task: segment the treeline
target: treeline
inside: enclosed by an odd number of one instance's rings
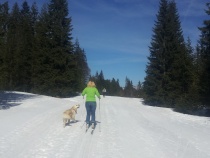
[[[0,4],[0,90],[17,91],[22,91],[61,97],[74,95],[77,92],[81,92],[86,85],[87,81],[91,80],[95,81],[100,93],[103,87],[107,89],[107,95],[133,97],[140,97],[139,88],[143,87],[134,88],[132,82],[127,77],[124,89],[119,84],[119,80],[111,79],[113,80],[104,79],[103,71],[99,75],[97,71],[95,76],[90,76],[90,70],[87,61],[85,51],[80,46],[78,39],[73,43],[72,32],[73,27],[71,23],[71,17],[68,16],[68,5],[66,0],[52,0],[47,4],[43,5],[40,12],[35,3],[33,3],[31,7],[25,0],[20,7],[18,3],[13,4],[11,11],[7,2]]]
[[[7,2],[0,4],[0,90],[12,90],[23,91],[54,96],[68,96],[82,89],[86,83],[90,75],[90,70],[88,66],[85,51],[80,46],[78,40],[73,41],[72,34],[72,30],[71,17],[68,17],[68,5],[66,0],[52,0],[47,4],[43,5],[40,12],[34,2],[31,7],[25,0],[20,7],[18,3],[13,4],[11,11]]]
[[[146,68],[146,75],[143,88],[145,94],[144,99],[146,104],[157,106],[163,106],[173,108],[177,111],[188,113],[192,113],[192,114],[201,109],[210,108],[210,37],[210,20],[206,20],[203,22],[203,26],[198,28],[201,33],[200,38],[195,48],[193,48],[189,37],[185,42],[179,18],[178,10],[174,1],[160,0],[159,9],[153,30],[153,35],[151,40],[151,44],[149,48],[150,52],[148,59],[149,61]],[[205,11],[207,15],[210,15],[210,3],[206,3],[207,8]]]
[[[114,96],[129,97],[143,97],[143,87],[141,82],[139,81],[138,85],[137,86],[133,85],[132,81],[127,77],[126,76],[125,83],[125,87],[121,87],[119,83],[119,79],[115,80],[117,79],[112,78],[111,80],[107,79],[105,79],[104,75],[102,69],[100,73],[96,72],[97,73],[93,76],[90,76],[90,80],[94,81],[96,84],[97,88],[102,95],[102,90],[105,88],[107,92],[105,93],[108,95]]]

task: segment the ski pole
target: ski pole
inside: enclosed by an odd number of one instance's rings
[[[100,126],[101,122],[101,118],[100,107],[100,98],[99,100],[99,115],[100,121],[99,128],[99,132],[101,132],[101,127]]]
[[[81,103],[85,106],[85,100],[83,95],[83,103]],[[84,110],[85,111],[85,107],[84,109],[82,112],[82,117],[84,117],[84,112],[85,114]]]
[[[85,111],[84,113],[85,109],[85,107],[84,109],[82,112],[82,119],[84,116]],[[85,106],[84,95],[83,97],[83,105]],[[82,129],[85,123],[85,120],[84,122],[81,126],[81,130]]]

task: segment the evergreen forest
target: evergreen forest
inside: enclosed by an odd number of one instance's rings
[[[149,47],[150,53],[146,67],[146,77],[143,85],[144,97],[144,103],[154,106],[160,106],[172,108],[177,111],[191,114],[195,114],[199,111],[208,110],[210,116],[210,19],[204,21],[202,26],[198,28],[201,34],[197,44],[195,48],[192,47],[190,38],[184,39],[179,16],[175,1],[160,0],[159,9],[153,29],[153,34],[151,39],[151,43]],[[206,3],[205,13],[210,16],[210,3]]]
[[[35,3],[30,6],[28,4],[25,0],[20,7],[18,3],[14,4],[10,11],[8,1],[0,5],[0,75],[0,89],[10,91],[22,91],[61,97],[74,95],[74,93],[80,91],[84,86],[87,81],[90,74],[90,70],[88,66],[85,51],[80,47],[78,39],[73,42],[72,31],[73,27],[72,26],[68,11],[68,5],[66,0],[51,0],[48,5],[43,5],[40,12]]]

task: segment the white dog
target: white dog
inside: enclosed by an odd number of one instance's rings
[[[65,125],[69,123],[70,123],[71,119],[72,120],[75,122],[76,122],[75,117],[75,116],[77,112],[77,110],[80,106],[79,103],[78,105],[74,105],[72,108],[67,110],[63,112],[63,127],[67,126]]]

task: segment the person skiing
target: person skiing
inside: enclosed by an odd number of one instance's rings
[[[105,97],[106,91],[105,87],[102,91],[103,95],[103,97]]]
[[[89,127],[91,124],[93,129],[94,129],[96,124],[95,118],[96,104],[96,96],[100,99],[101,99],[100,94],[97,89],[94,82],[90,81],[89,81],[86,88],[82,91],[82,93],[83,99],[86,94],[86,100],[85,105],[87,114],[86,117],[86,128],[90,128]],[[91,120],[90,122],[90,118],[91,116]]]

